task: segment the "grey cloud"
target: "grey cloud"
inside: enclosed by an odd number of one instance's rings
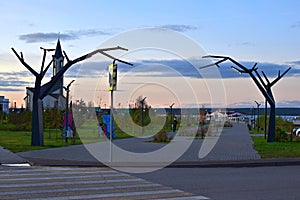
[[[38,33],[24,34],[19,36],[19,39],[24,41],[28,43],[46,42],[51,42],[56,41],[58,37],[59,37],[64,40],[71,40],[78,39],[78,37],[76,35],[68,34],[48,33],[42,33],[40,32]]]
[[[4,88],[0,87],[0,91],[9,92],[13,92],[24,91],[24,88],[12,88],[6,87]]]
[[[67,31],[64,33],[58,33],[52,32],[44,33],[42,32],[34,33],[19,35],[19,39],[24,41],[27,43],[47,42],[51,42],[56,41],[58,37],[62,39],[63,40],[74,40],[79,39],[82,37],[90,37],[100,35],[109,35],[114,34],[110,31],[106,31],[94,29],[89,29],[87,30],[82,30],[72,31],[74,30]]]
[[[29,82],[20,80],[1,80],[0,83],[0,87],[16,87],[23,86],[27,86],[32,83]]]
[[[163,25],[158,27],[160,28],[164,28],[174,30],[179,32],[183,32],[195,30],[199,29],[195,26],[188,25],[178,24],[169,24],[167,25]]]
[[[286,101],[280,101],[276,103],[278,107],[299,107],[300,103],[300,100],[288,100]]]
[[[300,28],[300,21],[297,21],[297,22],[290,26],[292,28]]]
[[[201,69],[199,71],[198,67],[204,66],[204,61],[200,59],[191,61],[196,65],[194,66],[187,61],[183,60],[163,60],[159,61],[151,60],[146,60],[135,62],[133,62],[134,66],[130,67],[124,64],[120,63],[118,65],[118,73],[128,73],[128,76],[151,77],[151,76],[162,77],[175,77],[182,76],[196,78],[200,78],[203,76],[206,78],[211,77],[206,74],[205,70]],[[72,67],[67,71],[65,76],[71,78],[76,78],[85,77],[96,78],[105,75],[107,72],[107,66],[111,63],[107,62],[86,62],[83,64],[79,64]],[[266,75],[270,78],[277,77],[279,69],[283,73],[290,65],[292,68],[284,77],[300,76],[300,69],[294,67],[296,64],[290,64],[262,63],[257,63],[258,72],[264,71]],[[240,74],[231,69],[232,63],[228,63],[220,64],[220,68],[217,68],[222,78],[249,78],[249,74]],[[247,68],[251,68],[254,64],[254,62],[239,62]],[[294,62],[297,63],[298,61]]]
[[[20,77],[29,77],[31,76],[30,72],[23,70],[24,71],[10,72],[0,72],[0,75],[1,79],[14,79]]]

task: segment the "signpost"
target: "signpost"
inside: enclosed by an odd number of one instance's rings
[[[108,66],[109,84],[109,90],[111,94],[110,114],[110,137],[109,135],[110,143],[110,154],[109,161],[112,162],[112,142],[113,124],[113,91],[116,91],[117,89],[117,64],[114,63],[117,61],[118,61],[128,65],[130,65],[132,66],[133,64],[127,62],[114,58],[113,63]]]

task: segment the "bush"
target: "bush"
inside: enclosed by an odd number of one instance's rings
[[[247,124],[248,130],[251,131],[252,127],[250,124]]]
[[[205,138],[206,134],[208,131],[208,126],[202,126],[198,128],[196,135],[196,137],[201,137],[203,140]]]
[[[172,137],[168,137],[167,132],[163,130],[159,132],[153,136],[153,138],[152,142],[164,143],[169,142],[173,139]]]
[[[287,133],[282,129],[278,127],[277,127],[275,131],[275,141],[280,142],[285,142],[289,141],[289,138]]]

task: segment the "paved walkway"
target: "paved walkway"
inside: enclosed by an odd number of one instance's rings
[[[224,128],[220,137],[212,150],[203,158],[199,158],[199,151],[204,140],[195,139],[189,148],[177,161],[178,162],[205,161],[229,161],[252,160],[261,159],[257,152],[253,148],[253,142],[245,123],[236,123],[230,128]],[[49,149],[40,150],[18,153],[17,155],[25,158],[32,162],[47,163],[48,160],[59,161],[63,163],[68,163],[73,162],[75,166],[81,162],[88,163],[98,162],[86,149],[82,144],[73,146]],[[162,148],[165,144],[161,144],[146,142],[149,138],[144,139],[136,138],[131,138],[129,139],[115,140],[114,143],[119,147],[126,150],[137,153],[145,152],[151,152]],[[96,144],[98,149],[101,146],[107,149],[104,145]],[[207,141],[212,140],[208,138]]]
[[[0,146],[0,164],[15,164],[26,163],[27,161],[23,158],[7,150]]]

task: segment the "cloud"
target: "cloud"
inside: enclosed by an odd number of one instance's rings
[[[288,62],[288,64],[293,65],[299,67],[300,67],[300,61],[291,61],[293,62]]]
[[[264,62],[260,63],[258,61],[257,68],[258,66],[258,71],[261,76],[263,76],[262,71],[265,73],[268,78],[273,78],[278,76],[278,72],[280,71],[282,73],[290,67],[291,67],[291,69],[284,77],[300,76],[300,69],[299,69],[295,67],[295,63],[291,64],[291,63],[284,64],[268,63]],[[220,72],[223,78],[229,78],[244,77],[246,78],[250,76],[247,74],[240,74],[234,71],[231,67],[232,66],[236,66],[230,62],[226,62],[218,65],[220,65]],[[239,63],[249,69],[252,68],[255,63],[256,62],[243,61]]]
[[[300,100],[287,100],[285,101],[280,101],[276,102],[277,107],[299,107],[300,103]]]
[[[255,44],[251,42],[247,41],[245,41],[243,42],[231,44],[228,44],[228,47],[237,46],[249,46],[247,47],[251,46],[255,46]]]
[[[114,34],[110,31],[106,31],[94,29],[89,29],[87,30],[67,31],[64,33],[59,33],[51,32],[45,33],[41,32],[19,35],[19,39],[24,41],[27,43],[49,42],[52,42],[57,40],[57,38],[61,38],[63,40],[76,40],[81,38],[82,37],[90,37],[100,35],[109,35]]]
[[[18,72],[1,72],[0,75],[0,85],[1,91],[20,91],[24,90],[25,87],[33,84],[32,82],[23,80],[23,79],[27,77],[31,77],[30,73],[29,73],[26,71],[20,71]],[[18,87],[22,87],[23,89],[18,88]]]
[[[7,92],[15,92],[24,91],[24,88],[14,88],[4,87],[6,88],[0,87],[0,91]]]
[[[21,35],[20,34],[19,39],[25,41],[27,43],[47,42],[51,42],[57,40],[58,36],[59,37],[64,40],[70,40],[79,39],[74,35],[70,34],[66,34],[50,33],[43,33],[39,32],[37,33],[33,33]]]
[[[199,29],[195,26],[188,25],[178,24],[167,24],[169,25],[163,25],[158,27],[160,28],[164,28],[174,30],[179,32],[183,32],[196,30]]]
[[[300,21],[295,22],[293,25],[289,26],[292,28],[300,28]]]
[[[195,60],[190,61],[193,63],[183,60],[173,60],[147,60],[137,61],[133,62],[133,68],[121,63],[118,63],[118,73],[122,74],[126,74],[126,76],[145,77],[177,77],[181,76],[195,78],[210,78],[218,78],[219,76],[209,74],[203,69],[198,68],[205,65],[203,59]],[[85,62],[85,63],[72,66],[66,73],[65,76],[69,78],[82,78],[86,77],[93,78],[98,78],[102,76],[107,76],[107,68],[110,62]],[[300,76],[300,69],[295,67],[298,62],[300,63],[300,61],[294,61],[296,62],[286,64],[266,63],[258,63],[257,65],[259,73],[263,76],[261,72],[262,71],[271,79],[278,76],[278,72],[279,70],[282,74],[290,65],[292,68],[284,77]],[[250,78],[249,74],[239,74],[230,67],[234,64],[227,62],[220,64],[220,68],[215,68],[210,72],[216,72],[216,69],[220,74],[220,76],[225,79],[230,78]],[[254,62],[245,61],[240,63],[247,68],[253,68]],[[191,65],[194,64],[195,66]]]

